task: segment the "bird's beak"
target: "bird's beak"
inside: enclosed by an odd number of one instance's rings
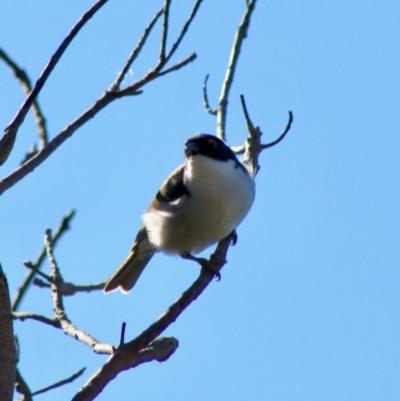
[[[192,155],[195,155],[199,153],[199,147],[196,143],[192,142],[187,142],[185,145],[185,153],[188,157]]]

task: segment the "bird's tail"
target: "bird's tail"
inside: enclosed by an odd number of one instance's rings
[[[139,239],[137,239],[129,255],[113,276],[108,280],[104,288],[104,292],[106,293],[114,291],[120,288],[123,293],[127,293],[132,289],[146,266],[155,253],[156,251],[149,241],[147,235],[146,235]]]

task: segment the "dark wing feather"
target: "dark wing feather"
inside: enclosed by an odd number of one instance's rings
[[[169,203],[174,201],[180,198],[185,195],[191,197],[189,192],[183,181],[184,171],[184,165],[182,165],[171,174],[161,187],[152,203],[152,207],[158,208],[161,203]]]

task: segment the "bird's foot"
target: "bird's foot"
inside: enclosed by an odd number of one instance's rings
[[[235,246],[237,244],[238,236],[236,232],[236,230],[233,230],[231,234],[230,233],[231,241],[231,246]]]
[[[196,262],[202,266],[202,268],[204,268],[210,271],[219,282],[221,279],[221,274],[215,268],[207,259],[203,258],[196,257],[189,253],[183,253],[185,254],[181,254],[182,259],[190,260]]]

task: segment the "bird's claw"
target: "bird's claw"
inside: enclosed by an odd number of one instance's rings
[[[189,253],[184,253],[186,254],[181,254],[182,259],[190,260],[196,262],[201,265],[201,267],[209,271],[213,274],[217,281],[221,281],[221,276],[220,272],[215,269],[215,268],[207,259],[203,258],[199,258],[194,256]]]
[[[238,236],[236,232],[236,230],[233,230],[231,234],[230,233],[231,242],[231,246],[235,246],[237,244]]]

